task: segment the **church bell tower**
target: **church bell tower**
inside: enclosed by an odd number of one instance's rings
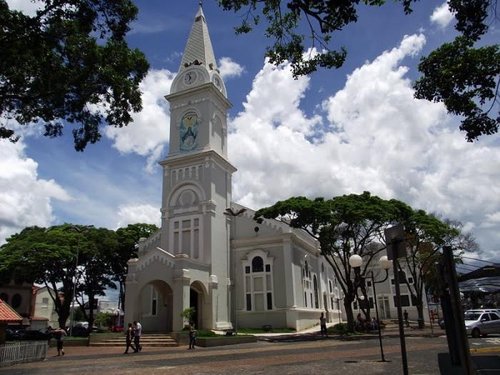
[[[160,163],[163,169],[162,211],[162,225],[161,248],[166,249],[175,256],[178,285],[174,289],[174,304],[180,311],[192,306],[193,298],[190,294],[194,281],[199,283],[204,299],[197,308],[204,320],[199,323],[205,328],[222,329],[231,328],[229,300],[230,285],[229,260],[229,222],[224,213],[231,203],[232,174],[237,170],[227,159],[227,112],[231,105],[227,98],[225,85],[218,68],[201,5],[195,17],[178,73],[172,84],[170,94],[165,97],[170,102],[170,139],[168,157]],[[176,318],[174,310],[174,327]]]

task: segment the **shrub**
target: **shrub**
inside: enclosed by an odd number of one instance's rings
[[[197,332],[197,336],[200,337],[214,337],[219,336],[214,332],[210,330],[198,330]]]
[[[349,329],[347,324],[345,323],[338,323],[328,329],[329,333],[336,334],[344,335],[349,333]]]

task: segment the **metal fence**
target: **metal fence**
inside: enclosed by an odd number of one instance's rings
[[[0,346],[0,366],[6,366],[24,362],[40,361],[46,358],[48,347],[48,341],[26,341],[24,342],[10,342]]]

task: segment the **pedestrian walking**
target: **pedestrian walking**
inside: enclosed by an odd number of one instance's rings
[[[65,353],[64,350],[64,336],[66,336],[66,332],[65,330],[61,328],[56,328],[58,329],[53,329],[51,332],[56,341],[56,345],[58,354],[57,353],[58,356],[63,355],[63,357]]]
[[[321,313],[320,318],[320,332],[322,336],[328,336],[327,329],[326,316],[325,318],[324,313]]]
[[[187,349],[195,349],[195,345],[196,341],[197,332],[195,328],[195,326],[193,322],[190,322],[189,331],[189,348]]]
[[[133,324],[134,328],[134,336],[135,352],[140,351],[142,350],[142,346],[140,343],[142,332],[142,326],[140,322],[136,321],[135,320]]]
[[[404,320],[406,327],[410,327],[409,319],[407,310],[405,309],[403,314]]]
[[[137,352],[137,348],[131,343],[134,341],[134,329],[132,325],[132,323],[128,323],[128,327],[125,333],[126,337],[126,348],[124,354],[128,354],[129,347],[130,348],[132,348],[134,352]]]

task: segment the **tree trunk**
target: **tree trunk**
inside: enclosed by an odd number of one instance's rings
[[[416,307],[417,308],[418,316],[418,327],[419,329],[423,329],[425,325],[424,320],[424,308],[423,303],[420,302]]]
[[[58,320],[59,328],[64,329],[66,329],[66,324],[67,320],[69,317],[69,311],[60,311],[59,315],[58,316]]]
[[[344,307],[346,315],[347,323],[349,331],[353,333],[355,326],[354,316],[352,306],[352,301],[345,297],[344,302]]]
[[[89,335],[92,331],[92,329],[94,325],[94,310],[95,300],[96,302],[94,295],[89,295],[89,301],[88,299],[89,308],[88,325],[88,329]]]

